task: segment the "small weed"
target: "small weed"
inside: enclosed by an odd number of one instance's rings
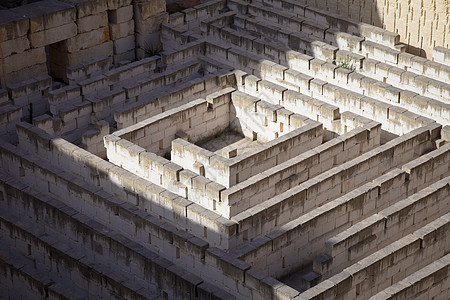
[[[171,160],[171,152],[169,151],[167,152],[162,156],[166,159],[169,160]]]
[[[219,131],[215,133],[214,137],[217,138],[218,138],[222,135],[223,131],[221,130],[219,130]]]
[[[152,44],[145,44],[143,49],[145,53],[148,57],[151,57],[156,55],[160,55],[162,51],[162,49],[160,45],[156,45],[156,46]]]
[[[347,69],[351,71],[355,71],[356,67],[352,59],[348,60],[341,60],[336,63],[336,61],[333,61],[333,64],[338,66],[339,67]]]

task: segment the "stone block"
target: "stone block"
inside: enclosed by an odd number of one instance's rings
[[[30,43],[27,37],[23,36],[24,37],[19,37],[15,39],[4,41],[6,42],[0,42],[0,49],[2,49],[3,53],[2,52],[2,57],[6,57],[12,54],[16,54],[21,53],[26,50],[30,48]]]
[[[8,40],[12,40],[16,39],[20,37],[26,36],[30,28],[29,19],[25,17],[21,14],[16,13],[11,10],[0,10],[0,43]]]
[[[35,48],[42,47],[62,41],[75,36],[77,33],[77,28],[76,24],[72,22],[72,23],[65,24],[58,27],[47,29],[37,32],[31,33],[29,36],[30,42],[32,47]]]
[[[447,125],[443,127],[441,131],[441,138],[447,142],[450,142],[450,125]]]
[[[59,51],[53,47],[50,47],[50,57],[52,57],[52,62],[61,66],[73,66],[77,65],[81,63],[87,62],[92,59],[104,56],[112,56],[113,52],[113,41],[108,41],[104,43],[87,49],[84,49],[76,53],[67,53]]]
[[[153,0],[143,3],[136,3],[135,6],[135,16],[139,22],[145,21],[151,17],[166,11],[166,1],[162,0]]]
[[[132,0],[106,0],[107,4],[108,10],[116,10],[121,7],[128,6],[132,3]]]
[[[108,10],[108,19],[110,23],[117,24],[129,21],[133,18],[133,8],[132,4],[127,6],[121,7],[115,10]]]
[[[65,2],[67,2],[76,6],[77,12],[77,17],[78,19],[85,18],[90,16],[94,16],[98,15],[102,13],[105,13],[108,8],[107,1],[105,0],[65,0]]]
[[[30,33],[34,33],[62,26],[63,25],[69,24],[74,22],[76,17],[76,10],[74,6],[60,1],[51,0],[39,3],[33,3],[15,8],[11,10],[20,15],[30,19]]]
[[[133,49],[130,50],[130,51],[118,54],[114,54],[113,57],[113,62],[115,66],[121,66],[122,64],[126,64],[128,63],[136,60],[135,50]]]
[[[4,59],[4,67],[6,73],[10,73],[22,70],[26,68],[46,62],[46,55],[45,50],[42,46],[41,48],[31,49],[25,51],[19,54],[14,54],[9,56]]]
[[[109,24],[110,32],[110,36],[112,40],[115,40],[129,36],[134,34],[135,24],[134,20],[129,20],[131,21],[124,22],[117,24],[112,24],[114,23]]]
[[[301,277],[302,284],[302,288],[306,290],[318,284],[320,280],[321,276],[321,275],[313,271],[312,271]]]
[[[136,31],[140,33],[141,34],[148,34],[157,32],[161,31],[161,24],[165,24],[168,23],[169,18],[169,14],[165,12],[161,12],[161,13],[153,15],[145,20],[139,21],[141,22],[136,22]]]
[[[109,40],[109,26],[104,27],[100,28],[84,33],[78,34],[76,36],[67,39],[55,45],[55,48],[63,52],[70,53],[75,53],[85,49],[91,48],[106,42]]]
[[[108,25],[108,15],[106,11],[103,11],[103,12],[96,14],[86,16],[82,18],[78,17],[76,21],[79,35],[81,33],[83,33],[88,32]]]
[[[134,50],[135,46],[135,39],[134,35],[130,35],[132,36],[129,36],[116,40],[113,41],[114,53],[116,54],[125,53],[129,51]]]
[[[158,49],[158,48],[160,44],[160,35],[158,32],[154,32],[156,33],[141,35],[143,34],[137,33],[135,34],[136,40],[136,45],[143,51],[144,51],[143,55],[147,55],[144,57],[148,57],[147,50],[152,49]]]

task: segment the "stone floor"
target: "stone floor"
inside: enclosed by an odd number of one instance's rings
[[[262,143],[258,141],[254,141],[249,138],[244,137],[241,133],[236,132],[232,131],[227,131],[218,136],[201,144],[197,145],[224,157],[226,157],[225,153],[222,152],[225,147],[237,148],[237,155],[241,155],[246,153],[262,145]]]

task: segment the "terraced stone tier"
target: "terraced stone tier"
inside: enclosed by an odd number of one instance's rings
[[[446,298],[450,288],[449,264],[450,178],[450,52],[444,47],[435,47],[428,59],[414,55],[414,49],[404,43],[403,28],[397,34],[359,21],[368,19],[363,11],[354,22],[356,13],[329,0],[326,12],[320,4],[286,0],[211,0],[168,15],[164,0],[72,1],[45,0],[0,12],[0,178],[0,298],[55,299],[80,298],[157,299],[329,299]],[[346,13],[332,14],[342,8]]]

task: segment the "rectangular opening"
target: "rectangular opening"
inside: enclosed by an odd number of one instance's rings
[[[269,126],[268,125],[268,120],[266,116],[265,118],[265,127]]]
[[[213,210],[216,210],[216,200],[213,200]]]
[[[344,125],[344,133],[347,133],[347,125]]]
[[[163,149],[163,139],[159,140],[159,148],[160,150]]]
[[[4,200],[4,196],[3,191],[0,191],[0,201],[3,201]]]
[[[258,140],[257,139],[257,132],[254,132],[253,130],[252,139],[254,141]]]
[[[204,237],[207,238],[207,228],[208,227],[204,226]]]
[[[148,237],[148,244],[151,244],[151,235],[149,232]]]
[[[28,252],[29,257],[32,253],[31,252],[31,244],[27,244]]]
[[[284,129],[284,125],[283,122],[280,122],[280,133],[282,133]]]
[[[179,259],[180,257],[180,248],[178,247],[176,247],[176,259]]]
[[[25,169],[23,167],[19,167],[19,175],[20,177],[24,177],[25,175]]]

